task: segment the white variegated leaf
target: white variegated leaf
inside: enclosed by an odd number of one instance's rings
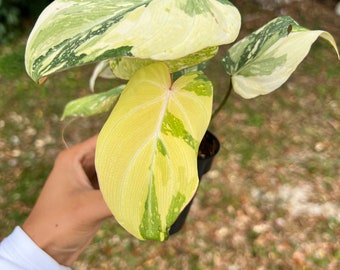
[[[121,58],[115,58],[110,60],[110,64],[113,74],[117,77],[122,79],[129,80],[133,76],[136,71],[145,66],[155,62],[161,62],[155,60],[149,59],[145,59],[126,57]],[[204,62],[210,59],[216,55],[218,51],[218,47],[209,47],[200,51],[178,59],[172,60],[167,60],[163,61],[169,68],[171,73],[172,73],[195,66]]]
[[[56,0],[44,10],[33,29],[27,43],[25,64],[28,73],[36,82],[41,78],[57,71],[91,62],[104,60],[110,58],[126,56],[131,56],[139,58],[150,58],[156,60],[166,60],[177,59],[209,47],[213,47],[232,42],[236,39],[240,28],[240,15],[236,7],[226,0],[126,0],[104,0],[100,1],[94,0]]]
[[[125,87],[125,85],[120,85],[120,86],[105,92],[91,95],[79,98],[70,102],[66,105],[62,116],[62,120],[67,117],[87,117],[106,112],[112,109],[119,96]]]
[[[300,26],[289,17],[282,17],[272,21],[257,31],[234,45],[223,60],[228,73],[232,75],[232,82],[235,92],[245,98],[253,98],[259,95],[265,95],[279,88],[293,73],[309,52],[312,45],[319,36],[325,39],[334,47],[339,58],[338,50],[334,38],[327,32],[319,30],[311,31]]]

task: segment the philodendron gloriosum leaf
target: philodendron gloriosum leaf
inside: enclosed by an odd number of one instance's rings
[[[233,42],[238,35],[241,21],[239,11],[228,0],[114,0],[72,0],[56,0],[45,9],[37,21],[27,42],[25,63],[28,74],[36,81],[43,77],[60,70],[110,58],[126,56],[141,58],[150,58],[156,60],[166,60],[177,59],[201,50],[208,47],[212,47]]]
[[[178,59],[174,60],[159,61],[150,59],[144,59],[133,57],[117,57],[109,60],[105,60],[98,63],[95,68],[90,79],[90,87],[92,91],[94,91],[94,87],[97,77],[108,78],[117,78],[125,80],[129,80],[137,70],[145,66],[158,62],[163,62],[167,64],[169,68],[171,73],[175,73],[179,71],[185,72],[190,69],[194,69],[198,70],[200,67],[204,66],[207,61],[216,55],[218,51],[218,47],[209,47],[200,51],[183,57]]]
[[[200,142],[209,124],[212,106],[212,84],[202,72],[189,72],[172,83],[169,69],[165,63],[155,63],[138,70],[128,83],[115,107],[99,135],[96,150],[96,168],[101,190],[106,202],[116,219],[126,230],[139,239],[150,239],[162,241],[168,238],[168,230],[185,206],[191,199],[195,193],[198,184],[197,165],[197,155]]]
[[[125,87],[125,85],[121,85],[117,87],[105,92],[94,94],[79,98],[70,102],[65,106],[64,111],[62,116],[62,120],[67,117],[87,117],[106,112],[112,109],[114,104]]]
[[[90,87],[93,92],[97,77],[110,78],[118,78],[128,80],[132,77],[137,70],[147,65],[157,62],[162,62],[157,60],[147,59],[143,59],[132,57],[119,57],[108,60],[105,60],[98,63],[95,68],[90,79]],[[201,65],[216,55],[218,51],[218,47],[209,47],[200,51],[178,59],[173,60],[169,60],[163,61],[167,64],[169,68],[171,73],[177,72],[181,70],[186,70],[195,66]]]
[[[334,47],[339,59],[339,53],[334,39],[329,32],[318,30],[311,31],[298,25],[292,18],[287,16],[277,18],[267,24],[255,32],[238,42],[230,48],[223,60],[227,73],[232,75],[232,83],[234,91],[245,98],[252,98],[261,95],[267,94],[279,88],[290,76],[307,55],[312,45],[319,36],[328,41]]]
[[[143,67],[152,63],[156,62],[156,60],[149,59],[145,59],[126,57],[116,58],[110,60],[111,69],[114,75],[118,78],[129,80],[137,70]],[[210,59],[216,55],[218,51],[218,47],[209,47],[200,51],[178,59],[172,60],[168,60],[164,61],[169,68],[171,73],[173,73],[189,67],[195,66]]]

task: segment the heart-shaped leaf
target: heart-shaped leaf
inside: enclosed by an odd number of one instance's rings
[[[148,59],[133,58],[129,57],[124,57],[122,58],[115,58],[110,60],[110,66],[113,73],[117,77],[122,79],[129,80],[134,74],[137,70],[143,67],[152,63],[156,62],[156,60]],[[178,59],[172,60],[168,60],[164,61],[167,65],[172,73],[197,65],[210,59],[215,56],[218,51],[218,47],[209,47],[200,51]]]
[[[162,241],[167,239],[169,229],[185,206],[191,199],[195,193],[198,184],[197,161],[197,153],[200,142],[209,124],[212,106],[212,84],[202,72],[189,72],[172,83],[169,69],[165,63],[154,63],[139,70],[130,80],[110,116],[99,135],[96,151],[96,167],[101,190],[107,204],[118,222],[128,231],[139,239],[152,239]]]
[[[339,59],[339,53],[334,38],[327,32],[319,30],[312,31],[298,25],[292,18],[285,16],[273,20],[255,32],[233,45],[228,52],[223,60],[226,70],[232,77],[232,84],[235,92],[245,98],[252,98],[261,95],[267,94],[279,88],[291,75],[306,56],[310,50],[311,46],[319,36],[325,39],[334,47]]]
[[[57,0],[48,6],[39,17],[31,33],[27,43],[25,64],[28,74],[36,81],[43,77],[60,70],[110,58],[128,56],[158,60],[166,60],[177,59],[209,47],[213,47],[232,42],[236,39],[240,28],[240,15],[236,7],[226,0],[143,0],[100,0]]]
[[[97,64],[94,70],[90,79],[90,87],[93,92],[94,90],[95,82],[98,77],[109,78],[119,78],[124,80],[128,80],[134,75],[136,71],[143,67],[160,61],[149,59],[143,59],[131,57],[118,57],[110,60],[104,60]],[[182,72],[182,76],[185,73],[190,69],[197,70],[201,67],[206,66],[207,61],[216,55],[218,51],[218,47],[209,47],[196,53],[191,54],[187,56],[174,60],[170,60],[164,61],[168,66],[171,73]]]

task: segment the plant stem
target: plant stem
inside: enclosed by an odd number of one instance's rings
[[[223,100],[222,101],[213,113],[211,119],[212,121],[215,117],[221,110],[226,103],[230,96],[232,89],[232,87],[231,78],[229,82],[229,87]]]

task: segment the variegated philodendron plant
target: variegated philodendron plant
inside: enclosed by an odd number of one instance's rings
[[[162,241],[168,238],[169,229],[183,209],[193,196],[198,186],[197,163],[198,147],[211,119],[213,92],[212,84],[203,71],[204,63],[216,55],[219,46],[234,42],[239,34],[241,19],[238,9],[228,0],[57,0],[48,6],[39,17],[27,43],[25,64],[28,73],[35,82],[42,82],[50,74],[89,63],[98,62],[91,80],[91,88],[99,75],[128,80],[127,84],[70,102],[65,108],[63,117],[76,116],[88,116],[113,110],[99,135],[96,151],[96,166],[100,187],[106,202],[116,219],[126,230],[139,239],[152,239]],[[339,58],[337,46],[332,36],[326,31],[311,31],[299,25],[291,17],[279,17],[233,45],[223,59],[226,75],[231,77],[233,90],[245,98],[251,98],[272,92],[283,84],[306,56],[317,37],[325,38],[334,48]]]

